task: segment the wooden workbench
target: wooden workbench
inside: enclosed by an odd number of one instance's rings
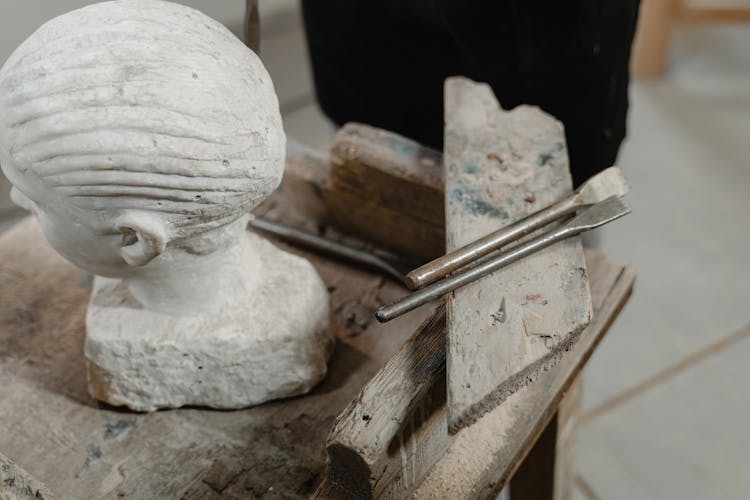
[[[431,310],[426,308],[382,326],[369,320],[375,307],[404,293],[399,285],[374,274],[309,255],[331,290],[333,323],[339,342],[326,380],[310,394],[241,411],[219,411],[191,408],[140,414],[99,404],[87,394],[83,356],[84,318],[91,278],[61,258],[48,247],[35,220],[29,217],[0,237],[0,452],[32,477],[28,481],[46,485],[59,498],[85,499],[106,498],[301,498],[309,496],[318,485],[325,466],[324,442],[335,418],[360,389],[395,352]],[[589,262],[595,291],[606,296],[603,323],[607,326],[629,294],[632,278],[624,267],[600,256]],[[514,470],[554,412],[554,407],[528,423],[532,431],[509,441],[506,463]],[[606,328],[574,354],[577,373]],[[449,471],[434,470],[427,483],[439,487],[443,482],[454,483]],[[595,288],[595,276],[610,276],[604,290]],[[455,451],[456,466],[467,465],[460,455],[463,442]],[[506,471],[496,479],[507,479],[510,471]],[[477,481],[487,481],[478,470]]]
[[[333,327],[340,341],[331,362],[329,376],[310,395],[284,400],[241,411],[218,411],[195,408],[140,414],[99,404],[87,394],[83,350],[85,312],[90,291],[91,278],[58,256],[45,242],[35,219],[27,218],[0,237],[0,452],[64,499],[131,498],[305,497],[315,489],[325,461],[324,442],[336,415],[397,349],[430,311],[422,311],[386,326],[370,321],[375,307],[402,294],[401,286],[376,275],[309,255],[331,291]]]
[[[0,236],[0,498],[75,499],[124,498],[138,499],[173,498],[307,498],[316,491],[325,493],[326,441],[337,416],[400,349],[415,340],[411,336],[437,306],[427,306],[383,325],[372,320],[375,309],[407,292],[401,285],[380,275],[307,253],[331,291],[332,326],[339,341],[324,382],[307,395],[237,411],[186,408],[142,414],[100,404],[87,394],[83,350],[85,312],[92,278],[64,260],[48,246],[35,219],[29,217]],[[415,456],[412,443],[401,443],[395,452],[410,478],[397,476],[389,494],[398,498],[404,491],[422,498],[492,498],[513,475],[514,498],[545,498],[564,488],[565,443],[572,440],[574,393],[564,397],[628,296],[635,280],[632,270],[597,253],[588,252],[587,262],[595,311],[593,321],[559,365],[472,426],[449,438],[445,425],[437,429],[440,453],[421,462],[421,473],[411,469]],[[293,147],[288,152],[284,184],[257,213],[309,230],[321,229],[335,208],[327,205],[335,187],[323,186],[329,175],[326,155]],[[345,492],[330,490],[332,496],[353,498]]]

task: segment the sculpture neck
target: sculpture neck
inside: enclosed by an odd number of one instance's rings
[[[147,309],[172,315],[183,316],[194,316],[214,312],[234,303],[247,299],[260,286],[259,277],[260,262],[249,235],[244,231],[237,239],[208,255],[195,255],[183,250],[175,250],[148,265],[146,269],[129,280],[129,289],[133,296]]]

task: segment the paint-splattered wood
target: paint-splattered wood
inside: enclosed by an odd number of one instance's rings
[[[591,317],[591,299],[582,248],[578,237],[554,245],[450,294],[447,301],[448,333],[447,362],[449,429],[454,432],[470,424],[556,363],[561,353],[572,346]],[[476,83],[464,78],[451,78],[446,81],[445,96],[446,127],[444,152],[447,250],[452,251],[553,203],[571,192],[572,187],[562,124],[536,107],[520,106],[508,112],[501,109],[488,85]]]
[[[349,123],[339,130],[332,145],[330,179],[325,196],[335,224],[348,233],[405,255],[425,259],[432,259],[443,253],[445,241],[442,166],[442,154],[395,133],[357,123]]]
[[[406,498],[416,490],[420,498],[472,498],[476,495],[491,497],[493,491],[500,490],[529,451],[551,417],[560,405],[563,423],[573,421],[570,410],[575,398],[561,406],[560,401],[628,297],[633,283],[633,271],[594,252],[587,252],[595,311],[594,320],[582,334],[581,339],[570,352],[564,354],[560,363],[458,435],[448,434],[445,386],[445,328],[440,328],[441,310],[437,310],[430,322],[423,324],[386,365],[367,385],[339,417],[328,441],[328,462],[325,479],[317,493],[317,498]],[[556,436],[555,445],[565,445],[571,434],[566,424]],[[550,460],[555,463],[556,453],[554,449]],[[428,482],[420,486],[428,473]],[[563,486],[559,479],[554,486]]]
[[[555,413],[566,393],[629,297],[635,280],[635,274],[632,268],[620,264],[598,253],[586,251],[586,256],[590,277],[592,299],[594,306],[593,320],[581,333],[579,341],[564,353],[556,366],[538,376],[536,381],[520,389],[492,411],[487,413],[474,424],[452,437],[447,451],[414,493],[414,499],[494,499],[513,475]]]
[[[374,309],[404,293],[399,286],[373,274],[309,255],[331,291],[332,321],[339,343],[331,361],[329,375],[311,394],[239,411],[217,411],[195,408],[140,414],[97,404],[87,393],[83,352],[84,316],[90,290],[90,277],[69,264],[48,247],[35,220],[30,217],[0,236],[0,452],[48,486],[59,498],[85,499],[116,498],[148,499],[161,498],[305,498],[313,492],[324,467],[326,437],[336,417],[365,384],[378,371],[429,313],[425,310],[386,326],[370,320]]]

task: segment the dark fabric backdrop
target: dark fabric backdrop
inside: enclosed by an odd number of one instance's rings
[[[490,84],[505,110],[524,103],[537,105],[564,122],[574,184],[613,164],[626,131],[628,63],[638,10],[638,0],[382,0],[303,0],[303,10],[318,99],[324,112],[339,125],[354,120],[391,130],[442,150],[443,130],[443,81],[447,76],[462,75]]]

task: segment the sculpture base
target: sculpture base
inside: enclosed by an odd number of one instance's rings
[[[237,302],[237,306],[209,316],[175,317],[143,309],[132,297],[125,283],[120,280],[96,277],[87,313],[85,351],[88,362],[89,393],[95,398],[114,405],[125,405],[134,410],[144,411],[193,405],[230,409],[251,406],[275,399],[306,393],[324,377],[334,341],[328,326],[328,293],[320,277],[308,261],[280,250],[258,236],[249,234],[260,255],[263,288],[251,297]]]

